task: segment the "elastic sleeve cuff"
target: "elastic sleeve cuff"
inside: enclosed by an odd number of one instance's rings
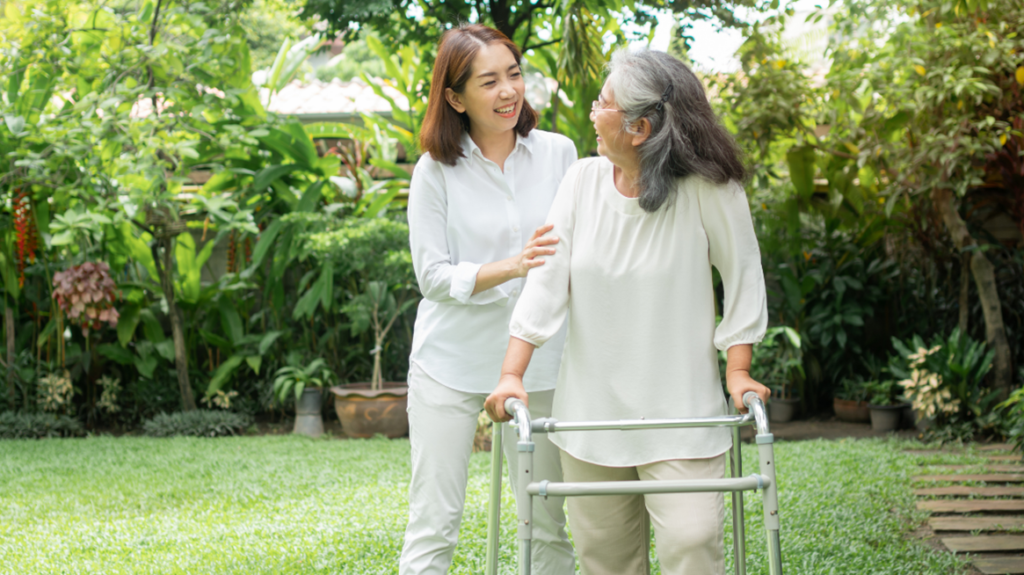
[[[455,268],[451,281],[450,296],[463,305],[476,305],[497,304],[504,307],[508,301],[508,295],[498,286],[473,295],[477,276],[482,265],[469,262],[460,262]]]
[[[729,348],[735,345],[745,344],[749,344],[753,345],[761,342],[765,334],[765,330],[754,330],[731,334],[715,335],[714,342],[716,348],[721,351],[725,351]]]

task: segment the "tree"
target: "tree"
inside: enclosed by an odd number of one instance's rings
[[[845,103],[852,111],[859,102],[863,110],[857,130],[851,134],[858,161],[874,166],[886,184],[888,211],[903,198],[918,202],[931,200],[974,279],[983,312],[987,342],[995,352],[993,375],[996,388],[1007,394],[1013,382],[1012,351],[1008,341],[994,267],[986,252],[986,245],[973,236],[958,208],[962,200],[983,193],[993,197],[1015,217],[1019,229],[1024,231],[1024,69],[1019,54],[1024,48],[1019,32],[1024,26],[1024,5],[1014,0],[962,0],[952,3],[924,0],[907,5],[869,2],[849,8],[849,17],[837,23],[850,39],[834,49],[835,90],[851,89]],[[875,40],[853,32],[866,24],[882,33],[885,43],[880,51],[862,50],[866,43]],[[878,99],[864,98],[864,93],[851,87],[866,80],[878,94]]]
[[[214,170],[250,157],[260,134],[266,134],[265,113],[250,79],[251,70],[246,36],[237,19],[247,2],[233,1],[212,4],[187,0],[147,0],[136,3],[76,2],[68,0],[27,0],[8,4],[2,25],[5,39],[0,66],[8,80],[4,114],[7,119],[0,142],[14,142],[7,155],[17,169],[4,173],[3,184],[32,189],[34,205],[74,206],[83,213],[109,213],[115,216],[96,232],[141,264],[137,286],[162,295],[172,332],[176,373],[184,410],[194,409],[181,304],[197,302],[203,253],[196,254],[185,218],[214,223],[222,235],[233,230],[256,232],[249,209],[234,199],[252,188],[227,188],[230,193],[195,197],[190,201],[180,193],[188,174],[198,167]],[[84,253],[69,244],[70,253]],[[131,225],[143,233],[134,236]]]
[[[781,203],[791,231],[801,227],[800,212],[812,211],[867,230],[865,219],[912,211],[937,214],[963,260],[962,278],[973,277],[982,306],[986,337],[996,354],[993,376],[996,387],[1005,393],[1011,385],[1013,352],[1008,341],[994,267],[985,251],[997,247],[979,240],[965,222],[961,203],[985,201],[1011,213],[1024,234],[1024,70],[1019,55],[1024,47],[1019,31],[1024,24],[1024,8],[1014,0],[962,0],[951,3],[923,0],[908,4],[883,0],[850,1],[832,15],[831,69],[816,83],[804,73],[804,64],[787,55],[777,39],[785,19],[752,29],[741,51],[744,70],[723,84],[727,112],[754,162],[755,182],[765,188],[778,178],[790,179],[794,193]],[[967,284],[961,289],[961,331],[966,333]],[[881,215],[872,204],[876,199],[884,203]],[[780,164],[789,170],[779,173]]]

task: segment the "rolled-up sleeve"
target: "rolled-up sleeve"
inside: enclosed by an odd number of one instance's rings
[[[764,336],[768,322],[766,292],[759,248],[746,196],[741,186],[734,181],[724,186],[709,184],[702,185],[699,192],[701,217],[709,243],[710,262],[721,274],[724,289],[723,318],[715,331],[714,342],[717,349],[725,350],[734,345],[759,343]]]
[[[560,185],[546,222],[555,226],[547,235],[555,235],[560,239],[555,246],[555,254],[541,257],[545,263],[529,271],[523,292],[513,312],[510,324],[510,335],[540,347],[555,335],[563,325],[568,309],[570,290],[570,264],[572,248],[572,238],[575,221],[575,191],[579,164],[574,164],[566,174]]]
[[[482,263],[464,262],[453,264],[447,240],[448,216],[444,179],[440,166],[425,154],[417,165],[410,184],[409,202],[407,211],[410,231],[410,245],[415,273],[420,290],[425,298],[432,301],[467,305],[504,304],[509,296],[501,286],[489,289],[474,295],[476,278]]]

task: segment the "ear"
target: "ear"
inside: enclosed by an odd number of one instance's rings
[[[461,101],[461,96],[451,88],[446,88],[445,95],[446,100],[451,107],[458,113],[463,113],[467,110]]]
[[[651,134],[652,129],[651,124],[648,118],[644,117],[632,125],[634,129],[631,142],[632,146],[636,147],[644,143],[648,139]]]

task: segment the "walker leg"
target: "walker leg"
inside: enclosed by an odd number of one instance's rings
[[[492,428],[492,444],[490,497],[488,513],[488,527],[485,575],[497,575],[500,544],[500,516],[502,485],[502,469],[503,457],[502,448],[503,426],[499,423],[493,423]]]
[[[764,522],[767,535],[769,570],[770,575],[783,575],[781,556],[781,548],[779,532],[780,527],[777,489],[777,485],[772,436],[768,433],[767,438],[758,434],[757,439],[760,461],[760,473],[770,480],[769,486],[764,490],[763,495]]]
[[[746,575],[745,556],[745,532],[743,491],[735,491],[731,493],[732,503],[733,527],[734,567],[735,575]],[[740,435],[740,427],[734,427],[732,431],[733,435],[733,446],[730,451],[732,477],[737,478],[742,476],[742,459]]]
[[[519,554],[519,575],[531,575],[532,535],[532,497],[528,492],[527,487],[532,478],[533,459],[535,444],[530,440],[523,441],[521,438],[517,444],[519,464],[517,499]]]

